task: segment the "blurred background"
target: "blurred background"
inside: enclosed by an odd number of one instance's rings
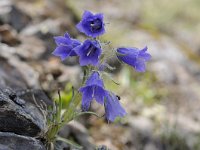
[[[109,79],[105,79],[105,83],[107,88],[116,92],[121,98],[121,102],[128,114],[125,118],[118,120],[113,124],[109,124],[102,118],[97,118],[93,116],[85,116],[71,122],[60,134],[64,134],[68,138],[73,140],[88,150],[92,149],[92,145],[104,145],[113,150],[200,150],[200,53],[200,0],[123,0],[32,0],[0,0],[0,58],[6,58],[11,65],[15,63],[16,69],[22,73],[22,78],[27,81],[30,88],[42,88],[52,98],[56,96],[56,92],[59,88],[63,89],[62,96],[65,102],[69,101],[70,95],[67,93],[72,84],[78,87],[81,77],[82,72],[78,64],[76,59],[72,58],[62,62],[51,54],[55,47],[53,36],[63,35],[66,31],[73,37],[83,41],[86,38],[76,30],[75,26],[80,20],[84,10],[89,10],[95,13],[104,13],[106,25],[106,34],[101,38],[106,41],[111,41],[112,48],[116,48],[120,46],[135,47],[141,48],[148,46],[149,53],[152,55],[152,59],[147,65],[147,71],[144,73],[138,73],[132,68],[125,65],[118,64],[117,60],[113,58],[110,64],[120,68],[110,73],[114,79],[120,86],[113,84]],[[95,111],[102,115],[105,113],[99,105],[93,104],[91,110]]]

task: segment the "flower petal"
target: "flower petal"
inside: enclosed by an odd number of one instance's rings
[[[92,37],[96,37],[101,35],[105,33],[105,30],[103,20],[103,14],[92,14],[91,12],[87,11],[85,11],[82,16],[82,20],[76,25],[76,28],[81,32],[88,36]]]
[[[72,39],[73,47],[76,47],[82,44],[81,43],[80,41],[76,39]]]
[[[137,61],[135,63],[135,67],[136,71],[141,72],[145,72],[146,68],[145,64],[145,60],[141,59],[137,59]]]
[[[91,102],[93,98],[92,99],[93,91],[93,90],[91,86],[86,87],[80,88],[80,90],[78,91],[82,92],[82,107],[83,111],[87,111],[89,109]]]
[[[94,93],[94,97],[96,101],[102,105],[104,104],[105,91],[102,87],[96,86],[95,85]]]
[[[71,38],[69,34],[69,33],[66,32],[64,35],[65,38],[70,39],[71,39]]]
[[[139,51],[139,49],[135,48],[125,48],[121,47],[123,48],[118,48],[117,51],[121,57],[122,56],[126,56],[131,54],[131,55],[136,57],[138,55]],[[120,55],[120,54],[121,54],[122,55]]]
[[[128,56],[118,56],[119,59],[125,63],[133,67],[135,67],[135,64],[137,57],[133,57],[130,55],[126,55]]]
[[[71,44],[71,40],[70,40],[66,38],[61,36],[56,36],[58,37],[54,37],[55,43],[56,41],[57,46],[64,45],[70,45]]]
[[[134,67],[137,72],[144,72],[146,69],[145,62],[151,59],[151,55],[147,53],[147,47],[146,47],[141,50],[140,50],[136,48],[118,48],[117,51],[117,56],[120,60],[129,65],[133,67]]]
[[[75,50],[77,54],[78,56],[79,54],[79,61],[81,66],[90,65],[88,64],[95,66],[97,66],[99,62],[99,58],[102,52],[102,50],[101,50],[98,42],[96,41],[90,40],[86,40],[81,46],[76,48]]]
[[[86,10],[85,10],[82,17],[84,19],[94,16],[90,11]]]
[[[71,48],[73,47],[69,46],[58,46],[53,52],[52,54],[56,56],[59,56],[61,59],[62,60],[66,59],[70,54],[71,52]]]
[[[146,53],[146,52],[148,48],[146,45],[144,48],[140,50],[140,53]]]
[[[104,88],[104,85],[102,79],[100,77],[99,73],[95,71],[95,73],[94,71],[88,79],[87,78],[86,85],[89,86],[93,85],[98,86]]]
[[[105,103],[105,111],[107,120],[111,121],[112,122],[114,121],[116,117],[122,117],[126,115],[126,112],[120,104],[118,99],[117,98],[113,93],[109,92],[107,92],[107,95]]]
[[[80,57],[79,60],[80,66],[85,66],[89,64],[91,64],[89,59],[86,59],[82,57]]]
[[[76,27],[80,32],[84,32],[84,29],[82,25],[82,22],[79,22],[76,26]]]
[[[143,48],[143,49],[139,51],[139,57],[143,57],[142,58],[146,60],[144,61],[149,61],[151,59],[151,55],[150,54],[146,52],[148,48],[147,47]]]
[[[149,61],[151,59],[151,55],[147,53],[142,53],[144,54],[139,54],[139,57],[144,59],[145,61]]]

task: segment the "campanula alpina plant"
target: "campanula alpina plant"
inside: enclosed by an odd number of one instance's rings
[[[72,142],[57,136],[57,134],[61,127],[69,122],[78,116],[85,114],[92,114],[98,116],[100,116],[95,113],[89,111],[90,106],[92,101],[94,100],[102,106],[105,110],[105,118],[110,122],[114,122],[117,117],[124,117],[126,113],[125,109],[121,105],[117,95],[108,89],[105,88],[104,83],[102,76],[105,72],[106,68],[111,68],[106,62],[108,61],[106,56],[108,53],[102,48],[105,43],[99,40],[99,36],[105,33],[104,15],[100,13],[94,14],[89,11],[85,11],[83,14],[82,19],[76,26],[77,29],[89,37],[85,41],[81,42],[79,40],[71,38],[69,34],[65,32],[64,36],[58,36],[54,38],[57,46],[56,47],[52,54],[59,57],[62,61],[70,57],[78,57],[80,66],[83,68],[84,74],[81,86],[77,89],[72,88],[72,97],[69,104],[67,108],[63,109],[62,106],[62,101],[59,93],[59,101],[55,101],[55,104],[49,118],[49,129],[46,135],[47,140],[51,149],[55,140],[59,140],[72,144],[78,148],[81,148],[77,145],[74,145]],[[140,49],[132,47],[119,47],[114,52],[115,56],[121,61],[131,66],[138,72],[143,72],[147,69],[145,63],[151,59],[151,55],[147,51],[147,47]],[[81,112],[76,110],[81,102]]]

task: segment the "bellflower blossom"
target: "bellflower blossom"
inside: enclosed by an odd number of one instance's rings
[[[93,72],[91,76],[87,79],[85,86],[80,88],[79,90],[82,94],[82,107],[83,111],[87,111],[89,109],[91,101],[94,99],[99,103],[103,105],[104,103],[104,99],[106,92],[104,88],[104,85],[102,79],[100,77],[99,73],[95,71],[96,72]]]
[[[137,72],[145,72],[146,69],[145,62],[150,60],[151,59],[151,55],[148,53],[147,52],[147,47],[146,47],[141,50],[140,50],[137,48],[118,48],[117,51],[117,55],[118,59],[131,66],[134,67]]]
[[[91,65],[96,66],[98,65],[100,56],[102,52],[102,50],[101,50],[99,42],[95,40],[86,40],[81,46],[77,47],[75,51],[76,51],[76,52],[79,57],[79,61],[81,66],[85,66],[90,64]]]
[[[91,38],[87,39],[82,43],[78,40],[71,38],[67,32],[64,36],[59,36],[54,38],[57,46],[53,53],[55,56],[59,56],[63,60],[69,57],[74,56],[79,57],[79,62],[80,66],[87,66],[83,67],[85,75],[83,79],[85,83],[79,90],[80,93],[75,94],[70,103],[70,111],[65,110],[64,117],[68,122],[71,118],[71,112],[76,110],[76,108],[81,100],[75,96],[82,94],[82,110],[87,112],[93,99],[105,107],[105,115],[106,119],[112,122],[114,121],[116,117],[122,117],[126,115],[126,112],[122,106],[121,106],[117,96],[113,93],[105,89],[103,81],[100,76],[101,74],[105,74],[107,68],[113,70],[114,68],[105,62],[109,62],[109,53],[102,49],[105,46],[109,44],[101,43],[99,38],[98,42],[96,38],[97,37],[105,33],[104,15],[100,13],[94,14],[89,11],[85,11],[83,14],[82,19],[75,27],[80,31]],[[116,49],[116,55],[119,60],[133,67],[138,72],[144,72],[146,69],[145,63],[151,59],[151,55],[147,51],[147,47],[141,49],[129,47],[121,47]],[[60,108],[56,110],[61,110]]]
[[[100,14],[93,14],[89,11],[85,11],[82,17],[82,20],[76,25],[78,26],[76,26],[79,31],[87,35],[88,36],[95,38],[96,37],[101,35],[105,33],[105,31],[103,19],[103,14],[99,13]]]
[[[75,56],[77,55],[74,50],[74,48],[80,45],[81,43],[81,42],[77,40],[70,37],[68,33],[64,33],[66,34],[64,36],[60,36],[54,37],[57,47],[56,48],[53,52],[52,54],[56,56],[58,56],[62,59],[60,60],[63,60],[69,57],[70,56]]]
[[[107,119],[108,120],[112,122],[114,121],[116,117],[124,117],[126,115],[126,111],[124,110],[120,104],[118,99],[116,95],[112,93],[107,91],[106,94],[105,105],[104,103],[105,107],[105,115]]]

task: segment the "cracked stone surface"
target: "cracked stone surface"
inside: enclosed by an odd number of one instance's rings
[[[42,143],[38,140],[31,137],[29,137],[13,134],[15,133],[8,133],[0,132],[0,150],[28,150],[32,149],[35,150],[44,150],[46,149]]]

